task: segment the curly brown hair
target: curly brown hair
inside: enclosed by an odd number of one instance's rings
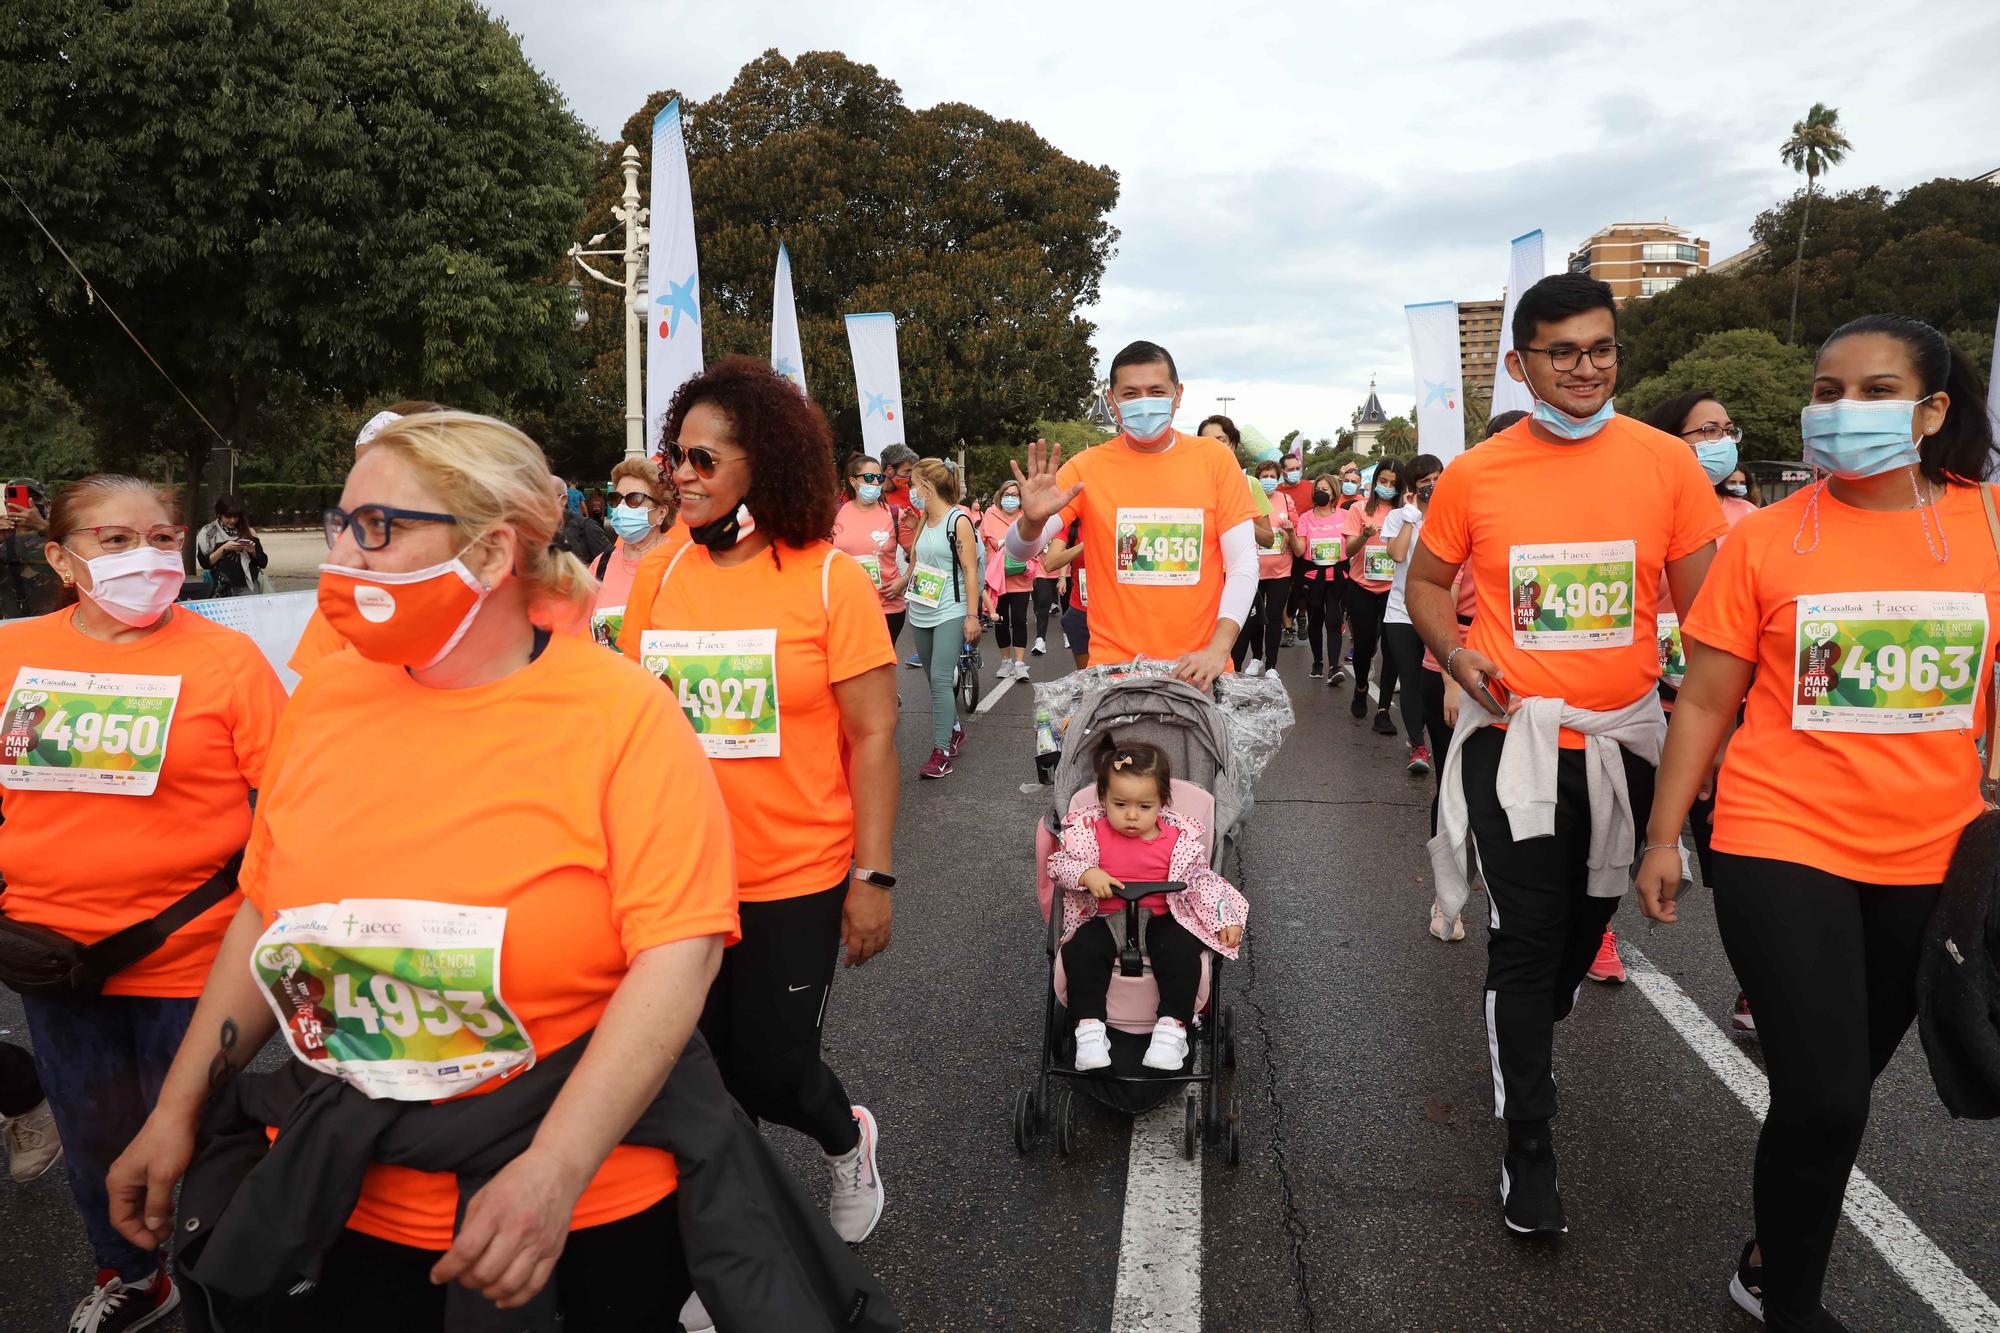
[[[750,457],[751,483],[744,500],[760,531],[786,545],[801,546],[828,539],[841,503],[841,484],[835,468],[832,432],[821,410],[763,360],[733,354],[683,384],[671,400],[658,444],[660,452],[678,438],[689,412],[699,404],[711,404],[729,420],[731,442],[743,448]]]

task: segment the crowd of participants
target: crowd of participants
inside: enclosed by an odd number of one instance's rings
[[[597,495],[553,477],[539,448],[508,424],[430,403],[398,403],[365,427],[338,506],[291,697],[250,639],[179,608],[187,531],[169,498],[134,477],[94,476],[8,513],[7,541],[33,540],[67,604],[0,628],[0,679],[14,687],[0,740],[0,972],[22,993],[34,1054],[0,1044],[0,1111],[16,1180],[65,1164],[98,1270],[71,1333],[124,1333],[176,1309],[305,1329],[350,1327],[394,1307],[410,1328],[476,1327],[477,1310],[533,1310],[571,1330],[709,1324],[781,1296],[789,1264],[737,1224],[792,1197],[716,1145],[736,1107],[807,1136],[825,1156],[831,1203],[784,1235],[827,1234],[834,1282],[792,1297],[852,1306],[871,1280],[845,1256],[883,1216],[877,1125],[821,1054],[833,978],[891,944],[901,638],[929,686],[929,779],[948,776],[967,747],[954,683],[994,633],[997,681],[1026,677],[1054,631],[1075,667],[1158,658],[1199,691],[1236,669],[1282,679],[1302,704],[1348,686],[1350,716],[1403,743],[1410,774],[1432,777],[1430,933],[1460,941],[1470,894],[1486,893],[1485,1002],[1506,1228],[1532,1236],[1569,1229],[1555,1166],[1553,1040],[1585,977],[1623,977],[1610,919],[1632,884],[1645,915],[1670,924],[1692,876],[1685,831],[1743,990],[1736,1021],[1762,1039],[1772,1089],[1730,1294],[1774,1329],[1838,1329],[1819,1295],[1876,1077],[1913,1021],[1918,951],[1961,832],[1981,810],[1977,751],[2000,616],[2000,530],[1979,485],[1994,452],[1978,376],[1934,329],[1897,315],[1855,320],[1820,347],[1801,424],[1814,484],[1760,508],[1737,459],[1741,433],[1714,392],[1681,394],[1640,422],[1616,413],[1617,307],[1602,283],[1562,274],[1521,294],[1508,364],[1535,400],[1448,464],[1431,453],[1308,474],[1300,456],[1250,457],[1228,417],[1174,430],[1184,391],[1170,353],[1142,341],[1112,360],[1108,396],[1120,433],[1071,457],[1038,440],[989,499],[969,500],[957,468],[901,447],[839,460],[821,412],[761,362],[725,359],[674,396],[654,460],[622,463]],[[1119,878],[1186,880],[1190,899],[1151,905],[1163,1005],[1146,1065],[1183,1067],[1195,957],[1240,945],[1247,905],[1206,867],[1157,751],[1109,745],[1097,758],[1097,804],[1071,818],[1050,872],[1068,896],[1063,948],[1079,993],[1076,1067],[1107,1062],[1092,980],[1111,956],[1085,925]],[[217,589],[261,590],[268,559],[239,507],[220,507],[195,546]],[[275,1073],[246,1069],[275,1036],[289,1057]]]

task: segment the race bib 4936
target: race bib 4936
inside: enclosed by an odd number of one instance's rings
[[[6,701],[4,731],[0,731],[0,784],[10,789],[148,796],[157,788],[182,680],[177,676],[69,672],[23,667]]]
[[[728,631],[649,630],[641,638],[641,664],[671,687],[709,757],[720,759],[776,757],[781,753],[778,684],[776,677],[776,629]]]
[[[1116,581],[1120,584],[1154,586],[1187,586],[1199,583],[1205,528],[1205,512],[1197,508],[1119,508],[1116,512]]]
[[[1794,638],[1793,725],[1795,729],[1871,733],[1903,733],[1971,729],[1983,674],[1980,667],[1990,632],[1986,604],[1981,595],[1910,591],[1801,596],[1797,599]]]
[[[1509,609],[1515,646],[1526,649],[1567,650],[1631,646],[1635,638],[1636,543],[1630,540],[1538,546],[1516,545],[1509,550]]]

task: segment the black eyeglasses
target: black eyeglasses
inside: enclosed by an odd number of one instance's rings
[[[712,478],[720,464],[747,460],[747,454],[727,457],[719,456],[705,446],[682,446],[678,441],[666,444],[663,454],[671,470],[678,470],[684,462],[691,466],[697,476],[704,479]]]
[[[323,522],[327,544],[330,549],[342,533],[352,530],[357,546],[366,551],[382,550],[391,541],[397,523],[436,523],[457,524],[459,520],[455,515],[405,509],[375,504],[364,504],[351,511],[333,507],[324,511]]]
[[[631,508],[653,508],[660,502],[648,492],[631,492],[629,493],[615,493],[609,497],[607,503],[610,508],[615,508],[621,505]]]
[[[1587,355],[1592,365],[1598,369],[1611,369],[1617,365],[1623,348],[1621,343],[1613,342],[1606,344],[1600,344],[1587,349],[1568,347],[1547,348],[1523,347],[1516,350],[1546,355],[1550,360],[1551,368],[1558,372],[1572,371],[1578,367],[1582,359]]]
[[[1705,443],[1714,443],[1725,440],[1735,444],[1740,444],[1743,437],[1742,429],[1733,423],[1727,426],[1719,426],[1711,422],[1691,430],[1680,432],[1682,438],[1694,437]]]
[[[878,485],[883,483],[887,478],[886,474],[871,472],[850,474],[850,480],[865,484],[871,484]]]

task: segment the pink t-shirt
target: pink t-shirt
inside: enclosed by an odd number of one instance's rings
[[[1732,530],[1744,518],[1757,511],[1757,506],[1745,498],[1733,496],[1724,496],[1720,502],[1725,520]],[[1722,540],[1726,540],[1726,533],[1724,538],[1718,540],[1718,549]]]
[[[1106,818],[1094,824],[1099,851],[1099,868],[1124,884],[1170,880],[1173,855],[1180,831],[1162,824],[1158,828],[1158,836],[1150,841],[1117,832]],[[1139,905],[1157,915],[1168,911],[1166,894],[1147,894]],[[1115,915],[1124,912],[1125,901],[1115,895],[1099,901],[1099,915]]]
[[[1351,559],[1350,576],[1359,585],[1372,592],[1387,592],[1393,585],[1393,569],[1387,577],[1370,578],[1364,572],[1371,557],[1377,560],[1378,572],[1385,562],[1390,563],[1387,542],[1379,529],[1396,506],[1385,501],[1374,515],[1369,515],[1365,501],[1358,501],[1344,512],[1344,537],[1353,538],[1361,535],[1365,524],[1374,525],[1378,530]]]
[[[1315,543],[1341,542],[1345,528],[1345,511],[1336,508],[1324,513],[1311,509],[1301,512],[1297,519],[1297,531],[1306,541],[1305,559],[1310,567],[1307,572],[1307,578],[1317,580],[1331,578],[1333,571],[1339,564],[1337,545],[1330,549],[1332,557],[1324,560],[1318,557],[1330,554],[1323,544],[1315,551]]]
[[[980,522],[980,536],[989,561],[996,552],[1000,552],[1004,570],[1004,545],[1006,530],[1016,522],[1018,514],[1009,515],[997,503],[988,507]],[[1047,577],[1037,557],[1027,562],[1026,572],[1016,575],[1005,575],[1004,593],[1030,592],[1036,578]]]
[[[880,595],[883,586],[901,575],[898,515],[887,505],[862,506],[849,500],[839,509],[830,538],[836,549],[856,558],[870,572],[885,614],[896,614],[907,609],[904,596],[890,598]]]
[[[1259,550],[1259,577],[1264,580],[1290,577],[1292,565],[1290,537],[1297,520],[1297,513],[1290,497],[1281,490],[1271,494],[1273,537],[1279,548],[1276,552],[1267,549]]]
[[[642,557],[620,538],[606,563],[594,604],[597,609],[620,608],[627,603],[636,570]]]

